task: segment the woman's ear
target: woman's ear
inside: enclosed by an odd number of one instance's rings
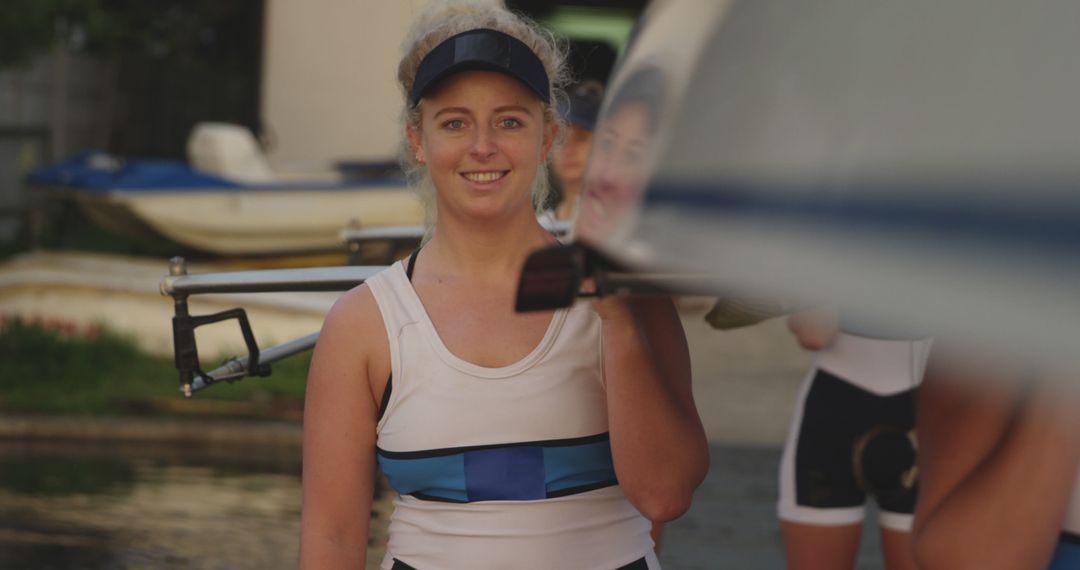
[[[559,123],[555,121],[551,121],[550,124],[545,126],[542,147],[541,163],[549,159],[549,154],[554,142],[557,137],[559,129]]]
[[[417,127],[410,125],[406,126],[406,134],[409,142],[410,148],[413,153],[415,158],[418,163],[423,164],[427,163],[424,154],[422,143],[422,136]]]

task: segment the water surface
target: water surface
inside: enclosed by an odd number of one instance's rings
[[[0,443],[0,569],[163,568],[256,569],[295,568],[298,550],[301,499],[299,451],[232,447],[115,446],[76,444],[22,444]]]

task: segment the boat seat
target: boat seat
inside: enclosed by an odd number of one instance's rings
[[[274,182],[276,178],[265,155],[251,131],[242,125],[213,122],[201,122],[194,127],[188,139],[187,150],[190,164],[196,169],[239,182],[254,183],[265,183]]]

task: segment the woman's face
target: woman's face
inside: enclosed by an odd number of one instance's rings
[[[408,128],[410,143],[419,160],[426,163],[435,187],[440,220],[448,216],[464,219],[486,219],[514,213],[523,208],[532,211],[531,187],[541,164],[546,160],[557,126],[545,124],[543,104],[535,94],[517,80],[501,73],[485,71],[468,71],[449,76],[422,100],[420,129]]]
[[[613,234],[638,202],[647,180],[651,137],[649,127],[650,110],[644,103],[628,102],[607,116],[598,126],[585,180],[585,184],[577,226],[582,236],[597,242],[604,242]]]
[[[553,172],[563,188],[575,190],[582,184],[593,138],[593,131],[572,124],[568,130],[566,138],[561,146],[556,149],[552,157]]]

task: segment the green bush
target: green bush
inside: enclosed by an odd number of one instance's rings
[[[132,340],[105,329],[89,335],[47,329],[7,318],[0,325],[0,407],[8,412],[117,415],[167,413],[172,406],[162,406],[160,402],[184,398],[179,394],[177,372],[171,359],[152,356],[140,351]],[[272,377],[252,378],[232,384],[222,383],[199,393],[194,397],[200,400],[236,401],[300,400],[303,396],[310,353],[274,364]],[[212,370],[220,360],[204,360],[204,366]]]

